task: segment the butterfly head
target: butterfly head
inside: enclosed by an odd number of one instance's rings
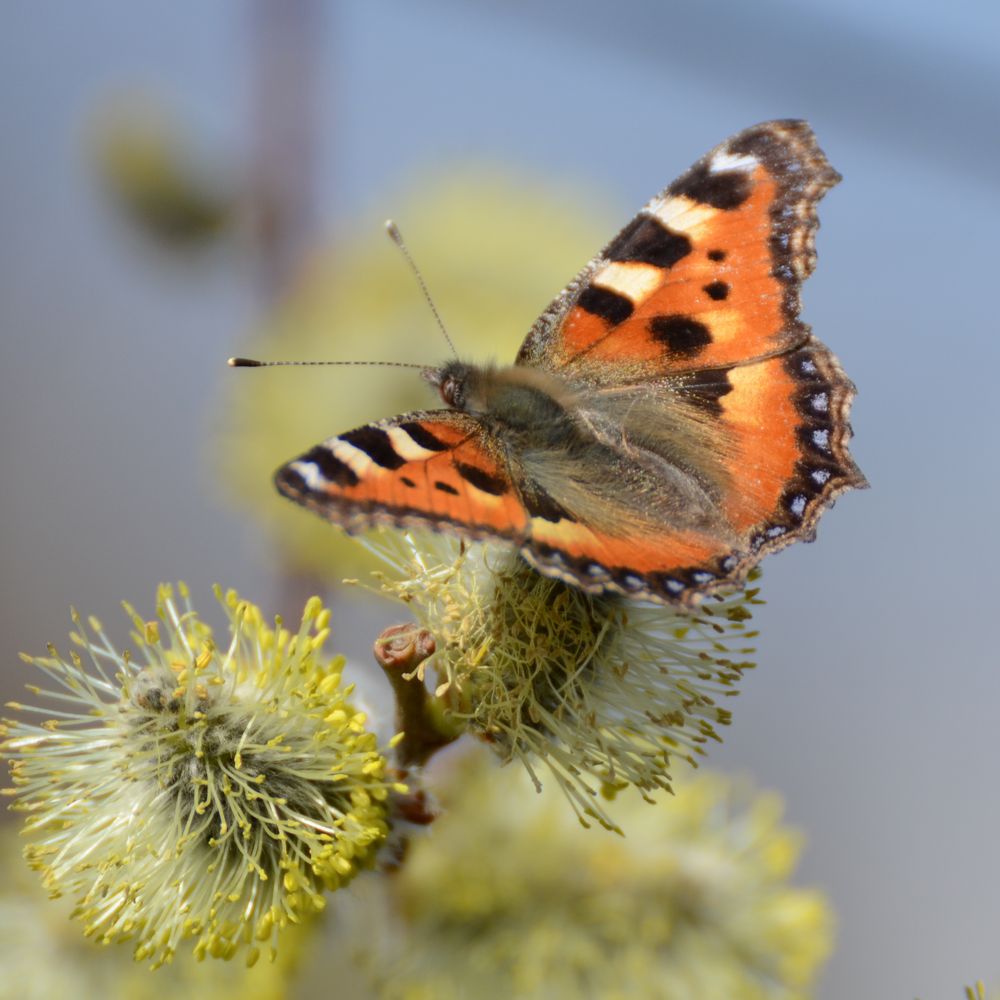
[[[437,389],[445,405],[453,409],[463,411],[467,410],[469,402],[469,382],[480,371],[473,366],[456,360],[437,368],[423,369],[423,377]]]

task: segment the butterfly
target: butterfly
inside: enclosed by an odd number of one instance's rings
[[[816,204],[838,180],[805,121],[784,120],[755,125],[718,146],[651,201],[563,290],[534,323],[512,365],[475,365],[457,360],[423,371],[446,408],[413,412],[356,428],[317,445],[276,472],[279,492],[351,532],[379,525],[429,528],[466,538],[509,541],[537,571],[594,593],[614,593],[656,602],[691,605],[707,592],[742,581],[763,556],[797,539],[812,540],[817,520],[839,493],[868,485],[847,451],[853,386],[832,354],[799,319],[801,285],[815,267]]]

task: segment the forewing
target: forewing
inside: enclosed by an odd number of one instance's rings
[[[647,205],[554,301],[531,330],[518,357],[519,363],[544,367],[571,376],[576,372],[628,381],[637,377],[728,367],[790,350],[805,341],[809,330],[798,320],[800,284],[815,268],[816,203],[839,178],[820,150],[807,123],[799,121],[774,121],[749,128],[717,147]]]
[[[528,518],[510,480],[505,463],[492,446],[479,421],[467,414],[446,410],[411,413],[355,429],[321,443],[278,470],[274,478],[279,492],[351,532],[382,524],[405,527],[425,526],[470,538],[494,537],[519,541],[524,538]]]

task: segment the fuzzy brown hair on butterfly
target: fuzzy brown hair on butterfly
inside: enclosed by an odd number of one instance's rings
[[[836,359],[798,318],[800,285],[815,266],[816,203],[838,179],[804,121],[774,121],[748,128],[713,150],[650,202],[560,293],[531,329],[513,365],[481,367],[456,360],[423,373],[438,390],[446,408],[403,414],[332,437],[277,470],[279,492],[351,532],[375,526],[425,527],[473,539],[509,541],[540,572],[594,593],[613,593],[671,604],[693,604],[705,593],[741,582],[763,556],[798,539],[811,540],[821,513],[845,490],[868,485],[847,451],[852,386]]]

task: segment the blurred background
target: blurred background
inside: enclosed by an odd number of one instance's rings
[[[1000,363],[995,287],[1000,203],[1000,7],[981,0],[941,4],[719,0],[711,5],[629,0],[618,3],[423,0],[422,4],[253,0],[134,5],[121,0],[5,4],[0,41],[0,441],[0,643],[3,695],[13,698],[25,679],[15,655],[66,635],[70,603],[101,616],[119,637],[118,600],[151,603],[157,581],[186,579],[204,607],[216,580],[268,607],[295,613],[306,593],[367,569],[330,531],[271,493],[269,471],[322,438],[427,399],[416,377],[389,369],[229,371],[229,354],[435,362],[447,351],[402,260],[380,231],[386,216],[400,223],[462,354],[505,360],[555,292],[645,200],[727,135],[769,117],[807,117],[844,181],[821,204],[820,266],[806,287],[804,315],[858,385],[853,451],[873,489],[843,498],[811,546],[797,546],[765,564],[759,669],[746,680],[731,727],[710,763],[783,793],[789,821],[808,835],[800,881],[824,888],[838,916],[837,946],[818,993],[822,998],[951,997],[971,978],[1000,978],[1000,880],[997,715],[1000,657],[987,628],[998,598],[996,373]],[[374,635],[401,613],[338,591],[334,598],[337,645],[365,669]],[[376,704],[388,697],[374,673],[364,693]]]

